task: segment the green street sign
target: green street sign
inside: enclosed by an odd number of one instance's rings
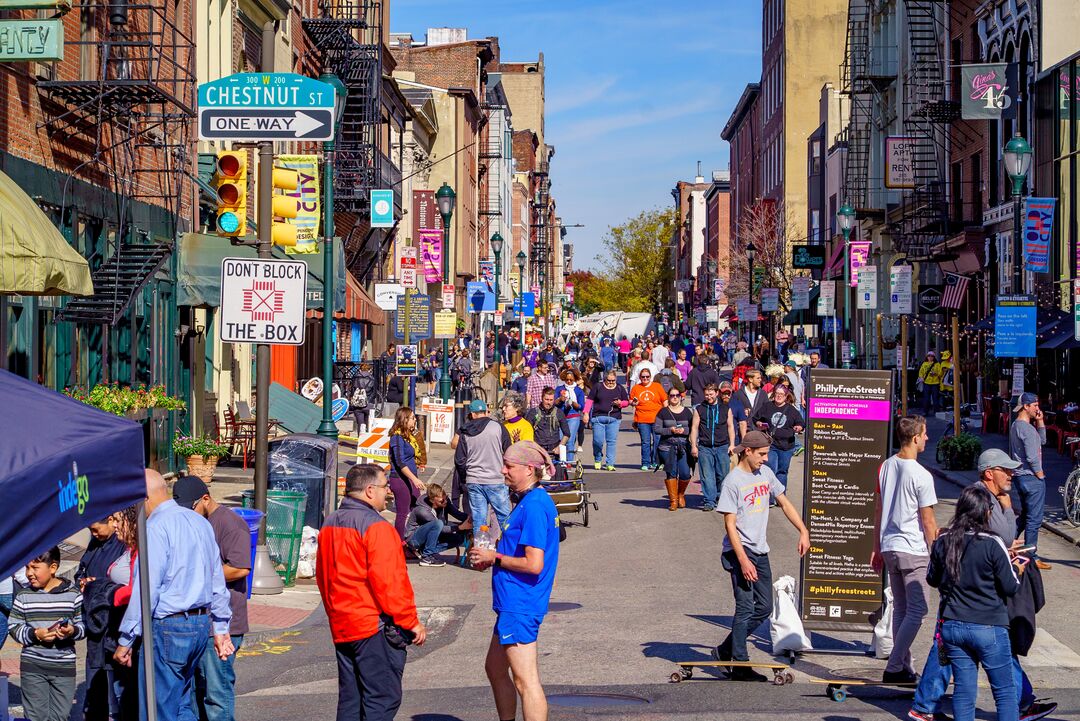
[[[0,9],[5,10],[32,9],[55,9],[61,14],[68,12],[72,6],[71,0],[0,0]]]
[[[63,21],[58,18],[48,19],[14,20],[4,19],[0,20],[0,62],[31,61],[35,62],[58,61],[63,59]]]

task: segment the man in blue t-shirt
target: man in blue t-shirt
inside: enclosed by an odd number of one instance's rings
[[[468,557],[474,567],[481,570],[493,566],[492,585],[493,609],[497,616],[485,666],[494,696],[499,719],[515,719],[519,690],[524,720],[547,719],[547,701],[539,678],[537,639],[539,628],[547,611],[559,556],[559,522],[557,509],[550,496],[539,486],[543,470],[554,473],[550,457],[545,450],[533,441],[520,441],[508,447],[503,456],[503,474],[517,504],[503,525],[502,534],[495,549],[472,547]]]

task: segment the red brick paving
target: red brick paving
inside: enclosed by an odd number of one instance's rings
[[[300,609],[259,604],[249,600],[248,607],[248,617],[249,623],[253,628],[260,627],[274,629],[285,629],[293,626],[304,620],[312,613],[312,609]]]

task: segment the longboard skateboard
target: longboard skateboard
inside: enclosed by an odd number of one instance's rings
[[[848,686],[881,687],[905,689],[914,691],[918,683],[888,683],[878,680],[850,678],[848,679],[809,679],[809,683],[826,684],[826,694],[835,702],[844,702],[848,696]]]
[[[794,683],[794,675],[790,672],[790,665],[773,663],[732,661],[692,661],[690,662],[676,662],[681,669],[671,674],[670,679],[671,683],[679,683],[684,680],[692,679],[694,667],[716,667],[729,669],[735,667],[769,669],[773,674],[772,684],[778,686]]]

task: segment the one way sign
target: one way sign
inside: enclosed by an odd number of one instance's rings
[[[333,111],[319,109],[313,110],[301,110],[297,109],[279,110],[260,109],[242,110],[211,108],[202,108],[199,115],[200,123],[199,137],[203,140],[218,140],[222,139],[244,141],[281,140],[301,140],[320,141],[333,139]]]
[[[200,85],[198,89],[199,139],[205,140],[270,141],[323,141],[333,139],[335,89],[330,84],[293,73],[239,73]]]

